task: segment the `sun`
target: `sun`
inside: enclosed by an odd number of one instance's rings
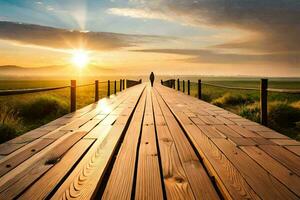
[[[72,63],[77,67],[81,69],[85,67],[86,67],[89,62],[89,56],[87,51],[83,50],[77,50],[73,51],[72,59]]]

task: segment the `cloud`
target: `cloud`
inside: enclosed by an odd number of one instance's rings
[[[245,49],[249,48],[269,52],[277,52],[300,51],[300,23],[300,0],[210,0],[156,0],[150,1],[138,0],[134,0],[135,9],[118,9],[111,13],[128,16],[146,18],[160,18],[175,21],[196,26],[209,26],[230,28],[234,28],[256,33],[256,38],[246,39],[239,41],[235,41],[214,47],[223,48]]]
[[[126,8],[111,8],[107,10],[107,13],[110,14],[122,16],[125,16],[135,18],[139,18],[154,19],[158,19],[171,20],[168,16],[162,13],[157,13],[153,12],[150,10],[144,9]]]
[[[172,38],[158,36],[144,35],[135,35],[104,32],[84,32],[73,30],[69,30],[37,25],[17,23],[4,21],[0,21],[0,39],[7,40],[15,42],[26,45],[32,45],[41,46],[59,49],[65,49],[84,48],[89,50],[102,51],[112,50],[124,48],[129,47],[134,47],[149,43],[157,43],[163,41],[167,41]]]
[[[219,64],[247,64],[252,63],[250,64],[272,63],[283,64],[287,65],[294,66],[300,62],[300,53],[290,54],[276,54],[278,53],[270,54],[260,54],[256,55],[252,54],[238,54],[217,52],[215,51],[203,49],[145,49],[141,50],[134,50],[135,52],[154,53],[174,54],[178,55],[189,56],[186,58],[178,59],[185,62],[196,63]]]

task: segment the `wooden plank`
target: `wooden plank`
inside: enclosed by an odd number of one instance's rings
[[[131,199],[132,191],[136,160],[137,150],[141,129],[144,112],[146,96],[145,92],[144,92],[133,116],[132,121],[129,126],[123,141],[116,159],[104,192],[102,198],[103,199]]]
[[[261,136],[253,132],[246,129],[239,125],[226,125],[230,128],[241,135],[245,137],[252,137],[250,138],[256,137],[261,138]]]
[[[74,166],[76,163],[92,144],[94,140],[87,139],[89,140],[82,139],[71,148],[61,159],[58,163],[57,163],[39,179],[17,199],[46,199],[54,189],[59,183],[67,174]]]
[[[285,148],[286,148],[290,151],[294,153],[299,156],[300,156],[300,146],[285,146]]]
[[[181,162],[173,139],[167,126],[156,98],[152,92],[153,106],[155,119],[155,123],[157,132],[158,141],[162,167],[163,178],[166,192],[167,199],[194,199],[194,196],[192,190]],[[156,119],[160,117],[159,123],[157,123]]]
[[[216,130],[213,126],[205,125],[197,125],[199,128],[207,137],[212,138],[225,138],[227,137],[220,132]]]
[[[232,121],[221,116],[216,116],[216,120],[217,119],[222,122],[224,122],[222,123],[228,125],[232,125],[236,124]]]
[[[236,137],[231,137],[228,139],[236,145],[239,146],[252,146],[257,144],[252,140],[250,138]]]
[[[40,153],[33,156],[6,174],[0,179],[0,199],[10,199],[14,198],[30,185],[49,169],[59,160],[64,153],[86,134],[86,132],[78,132],[72,133],[73,132],[61,138],[45,148]]]
[[[35,129],[20,136],[0,145],[0,155],[7,155],[11,153],[34,140],[43,136],[50,132],[49,130],[45,130]]]
[[[135,193],[135,199],[163,199],[163,195],[159,164],[154,125],[151,96],[150,95],[150,89],[148,86],[145,113],[144,118],[148,116],[148,119],[144,120],[143,123],[142,129],[140,146],[138,156],[138,160],[137,175]]]
[[[200,118],[196,117],[192,117],[190,118],[195,124],[200,125],[205,125],[207,124],[203,122]]]
[[[75,198],[80,199],[89,199],[94,198],[101,183],[103,179],[103,177],[112,158],[115,154],[117,149],[117,145],[120,141],[122,135],[125,130],[125,125],[114,125],[110,131],[104,139],[98,139],[93,145],[77,166],[68,177],[62,184],[55,193],[51,199],[56,199],[60,198],[69,199]],[[134,105],[136,105],[141,94],[145,86],[141,85],[133,88],[136,90],[130,90],[134,92],[126,101],[130,102]],[[129,116],[131,113],[128,113]]]
[[[53,142],[55,140],[47,139],[38,139],[34,141],[34,144],[28,146],[28,144],[25,149],[22,149],[22,151],[15,155],[7,159],[3,160],[1,160],[0,167],[0,177],[7,173],[8,172],[13,169],[21,163],[40,151],[42,149]]]
[[[160,96],[156,95],[159,104],[161,108],[166,121],[167,125],[171,131],[170,132],[176,146],[178,153],[180,159],[182,163],[188,179],[196,199],[219,199],[217,193],[212,184],[208,175],[202,165],[200,161],[179,125],[169,109]],[[186,115],[184,118],[182,112],[178,117],[183,120],[186,120]],[[189,124],[181,124],[184,125],[191,125]]]
[[[188,125],[183,127],[184,128],[195,146],[200,155],[203,157],[203,161],[206,167],[214,177],[219,188],[225,199],[259,199],[255,192],[251,188],[237,170],[227,158],[222,153],[211,141],[208,137],[203,134],[202,133],[199,128],[193,125]]]
[[[197,126],[193,125],[183,125],[184,129],[197,150],[201,156],[206,167],[215,178],[218,187],[225,198],[226,199],[260,199],[257,195],[244,179],[233,165],[206,135],[202,133]],[[159,91],[163,89],[162,87],[156,87]],[[172,110],[174,108],[169,104]],[[168,96],[172,96],[169,93]],[[177,119],[180,120],[180,118]]]
[[[252,137],[254,138],[250,138],[256,143],[258,144],[256,145],[275,145],[275,143],[274,143],[268,139],[266,139],[262,137]]]
[[[241,135],[240,135],[236,132],[229,128],[228,126],[224,125],[214,125],[215,128],[224,135],[230,138],[233,137],[241,137]]]
[[[279,145],[284,146],[300,146],[300,142],[296,141],[297,140],[287,139],[271,139],[271,141]]]
[[[245,152],[260,165],[267,171],[270,173],[280,181],[284,184],[297,195],[300,196],[300,177],[293,173],[274,159],[266,153],[257,147],[253,146],[245,146],[240,148]]]
[[[259,147],[275,159],[285,166],[290,170],[297,174],[299,177],[300,175],[300,157],[298,156],[297,156],[284,148],[280,146],[270,145],[260,145]]]
[[[247,155],[242,151],[226,139],[212,139],[213,141],[219,148],[241,173],[241,174],[256,192],[261,198],[266,199],[299,199],[295,194],[288,190],[285,186],[272,176],[259,165],[254,161]]]
[[[260,126],[243,126],[247,129],[253,131],[261,136],[265,138],[274,139],[279,138],[284,139],[288,139],[288,137],[279,133],[276,132],[266,127]]]
[[[212,116],[198,116],[202,121],[209,125],[220,125],[225,123],[222,122],[216,118]]]

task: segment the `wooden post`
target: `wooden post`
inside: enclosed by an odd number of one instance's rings
[[[99,99],[99,81],[97,80],[95,80],[95,101],[96,103]]]
[[[110,97],[110,80],[108,80],[107,94],[107,97]]]
[[[122,91],[122,79],[120,79],[120,91]]]
[[[76,111],[76,80],[71,80],[70,96],[70,111],[72,112]]]
[[[180,91],[180,81],[181,80],[177,79],[177,90]]]
[[[122,83],[123,89],[124,91],[125,87],[125,79],[123,79],[123,85]]]
[[[117,81],[115,79],[114,84],[114,94],[118,93],[117,92]]]
[[[183,90],[182,88],[184,94],[185,92],[185,81],[183,79]]]
[[[190,80],[188,80],[188,95],[190,95]]]
[[[198,99],[202,99],[202,88],[201,79],[199,79],[198,82]]]
[[[163,80],[161,80],[161,85],[163,85]]]
[[[266,126],[267,124],[267,98],[268,94],[267,90],[268,86],[268,79],[261,79],[261,83],[260,100],[260,118],[261,124]]]

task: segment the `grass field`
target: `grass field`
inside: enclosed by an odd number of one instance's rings
[[[259,122],[260,116],[260,109],[259,100],[260,96],[259,91],[227,89],[206,85],[202,84],[202,98],[206,101],[221,107],[232,112],[254,121]],[[295,139],[300,140],[300,94],[289,94],[274,92],[268,92],[268,117],[269,127]],[[202,82],[206,82],[220,85],[242,87],[260,88],[260,84],[259,80],[239,80],[231,81],[225,80],[205,80]],[[299,89],[300,89],[300,81],[298,80],[289,81],[285,80],[269,80],[269,88]],[[197,82],[191,82],[191,95],[197,97]],[[187,92],[187,87],[185,91]],[[181,87],[182,89],[182,82]]]
[[[49,122],[69,112],[70,104],[70,88],[66,88],[51,91],[27,94],[8,96],[4,96],[0,97],[0,143],[6,141]],[[33,88],[54,87],[69,85],[69,81],[31,81],[27,80],[25,81],[0,81],[0,90],[13,89]],[[81,108],[94,102],[95,86],[91,84],[91,86],[78,87],[76,99],[77,109]],[[107,82],[102,83],[102,80],[99,84],[99,98],[107,97]],[[83,85],[93,83],[93,80],[87,80],[83,81],[79,81],[76,85]],[[114,82],[111,82],[110,87],[110,93],[114,94]],[[117,93],[120,87],[120,82],[117,80]]]
[[[70,88],[65,89],[29,94],[0,97],[0,142],[4,142],[21,134],[51,121],[69,112],[70,92]],[[274,129],[295,139],[300,140],[300,95],[293,94],[269,93],[268,99],[269,101],[269,126]],[[255,91],[225,89],[203,85],[203,99],[254,121],[259,121],[259,92]],[[0,90],[13,89],[31,88],[52,87],[69,85],[69,80],[4,80],[0,80]],[[220,78],[214,77],[212,78],[202,78],[202,81],[221,85],[245,87],[254,87],[259,88],[259,79],[233,78]],[[94,102],[94,85],[77,88],[77,109]],[[269,81],[269,87],[274,88],[300,89],[300,79],[274,79]],[[198,77],[181,77],[181,79],[192,80],[191,89],[191,95],[197,96],[197,83],[192,83],[197,81]],[[101,98],[107,96],[107,82],[99,84],[99,93]],[[78,80],[77,85],[89,84],[94,82],[94,80]],[[161,79],[166,80],[171,77],[156,77],[157,83]],[[110,89],[112,95],[114,87],[112,81]],[[117,91],[119,91],[119,82],[117,81]],[[117,76],[110,80],[119,80]],[[108,79],[100,79],[101,82]],[[131,77],[133,80],[139,78]],[[144,82],[147,78],[148,77],[144,77]]]

